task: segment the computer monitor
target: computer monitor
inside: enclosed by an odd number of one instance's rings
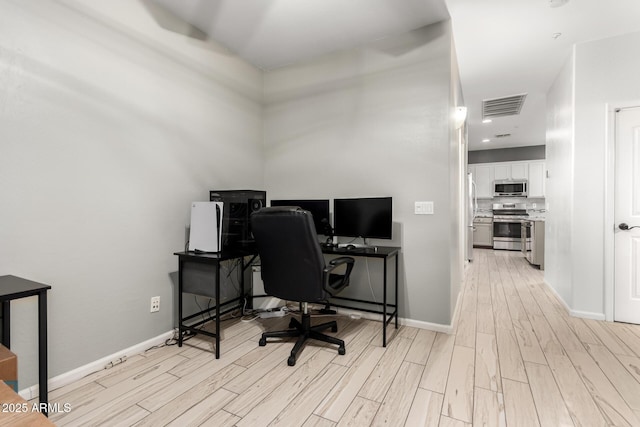
[[[331,234],[330,222],[329,220],[330,216],[329,199],[318,199],[316,200],[271,200],[271,206],[296,206],[308,211],[312,214],[317,234],[327,235]]]
[[[336,236],[388,239],[392,238],[392,197],[376,197],[374,198],[348,198],[334,199],[334,232]]]

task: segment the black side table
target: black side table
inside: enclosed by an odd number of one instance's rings
[[[38,296],[38,323],[39,345],[39,401],[43,410],[44,415],[47,415],[48,393],[47,334],[47,290],[51,289],[51,286],[10,275],[0,276],[0,300],[2,304],[2,343],[5,347],[10,348],[10,304],[11,300],[33,296]]]

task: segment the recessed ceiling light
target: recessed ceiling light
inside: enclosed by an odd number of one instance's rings
[[[568,3],[569,0],[549,0],[549,3],[550,7],[555,8],[560,7]]]
[[[490,139],[486,138],[482,139],[482,141],[483,143],[490,142]]]
[[[490,119],[486,119],[482,120],[482,123],[487,124],[485,123],[490,123],[493,121]]]

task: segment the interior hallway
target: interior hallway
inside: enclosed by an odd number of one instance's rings
[[[403,326],[393,334],[387,348],[381,347],[380,323],[339,317],[339,336],[346,341],[346,356],[313,341],[304,348],[295,367],[287,366],[286,359],[293,343],[271,343],[259,348],[257,341],[262,330],[287,327],[288,318],[243,322],[237,319],[224,322],[221,360],[213,358],[211,342],[194,337],[181,348],[169,346],[151,350],[50,393],[50,402],[71,403],[71,412],[50,414],[56,425],[169,425],[245,426],[274,425],[297,426],[441,425],[575,426],[640,425],[640,327],[571,318],[550,290],[542,283],[544,273],[528,265],[519,253],[476,249],[475,260],[467,269],[462,303],[455,336]]]

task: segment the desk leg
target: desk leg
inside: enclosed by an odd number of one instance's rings
[[[215,313],[215,329],[216,355],[216,359],[220,359],[220,263],[218,260],[216,267],[215,293],[216,304]]]
[[[182,322],[183,314],[183,303],[182,299],[183,279],[183,261],[179,259],[179,265],[178,288],[178,347],[182,347],[183,341],[183,326]]]
[[[247,299],[246,298],[244,291],[245,279],[245,272],[244,257],[240,257],[240,270],[241,274],[240,285],[240,300],[239,300],[241,316],[243,316],[244,312],[243,308]]]
[[[2,343],[5,347],[10,348],[10,300],[2,301]]]
[[[44,415],[48,417],[48,412],[47,408],[48,404],[48,360],[47,337],[47,294],[45,290],[39,292],[38,297],[38,304],[39,354],[39,398],[40,406]]]
[[[398,284],[398,275],[399,277],[398,268],[399,262],[398,260],[399,256],[396,252],[395,259],[395,303],[396,307],[395,320],[395,328],[398,329],[398,319],[399,305]]]
[[[383,319],[383,347],[386,347],[386,342],[387,344],[386,338],[387,316],[387,258],[385,258],[383,262],[384,267],[383,270],[383,314],[384,312]]]

